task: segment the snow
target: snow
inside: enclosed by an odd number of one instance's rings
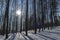
[[[22,37],[21,33],[17,33],[17,34],[14,40],[25,40],[23,36]]]
[[[5,36],[1,35],[0,36],[0,40],[5,40]]]
[[[37,35],[36,33],[35,35],[33,30],[28,31],[28,36],[25,35],[25,31],[24,31],[20,33],[19,32],[17,33],[11,34],[13,33],[7,34],[9,35],[8,39],[6,39],[6,40],[56,40],[60,40],[60,26],[58,27],[57,27],[51,30],[48,30],[47,28],[43,31],[39,32],[41,33],[37,32]],[[4,40],[5,38],[5,36],[0,35],[0,40]]]

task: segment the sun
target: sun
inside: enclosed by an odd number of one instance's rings
[[[16,12],[17,13],[15,14],[20,16],[21,14],[21,10],[17,10]]]

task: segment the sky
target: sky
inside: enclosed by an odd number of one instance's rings
[[[19,7],[18,10],[20,8],[19,5],[20,7],[21,1],[21,0],[17,0],[19,6],[17,7]],[[23,8],[24,10],[26,3],[25,5],[26,0],[22,0],[23,2],[24,6],[23,4],[24,7]],[[32,1],[31,3],[32,0],[29,0],[29,7],[32,7],[31,6]],[[58,6],[58,12],[59,10],[60,11],[60,4],[59,5]],[[11,0],[11,3],[9,4],[12,4],[13,0]],[[60,0],[58,0],[58,4],[59,2],[60,3],[60,1]],[[5,6],[5,2],[4,5],[2,6]],[[60,12],[59,12],[59,13],[60,16]],[[0,3],[1,4],[1,1]],[[0,6],[1,8],[1,5]],[[4,11],[4,8],[3,9]],[[30,9],[31,9],[32,8],[30,8]],[[30,14],[30,11],[29,12]],[[0,12],[0,14],[1,14],[1,13]]]
[[[32,10],[33,8],[32,8],[32,0],[29,0],[29,4],[28,7],[30,10],[27,11],[29,12],[29,16],[30,16],[30,13],[32,14],[34,12],[31,12],[34,11]],[[11,3],[10,3],[10,10],[12,10],[13,11],[14,10],[14,3],[13,2],[14,0],[10,0]],[[25,9],[26,6],[25,5],[26,5],[26,0],[22,0],[23,3],[23,9],[22,9],[23,10],[23,14],[25,14],[25,11],[26,9]],[[16,1],[17,2],[17,6],[18,6],[17,10],[21,9],[21,0],[18,0]],[[6,3],[4,2],[3,9],[2,9],[4,13],[4,9],[5,9]],[[60,4],[58,4],[57,8],[58,8],[58,11],[60,11]],[[60,3],[60,0],[58,0],[58,3]],[[60,16],[60,12],[58,12],[58,14]],[[11,11],[9,11],[11,13]],[[0,6],[1,7],[1,5]],[[5,0],[4,0],[5,1]],[[1,4],[1,3],[0,4]],[[0,9],[1,9],[1,8]],[[0,13],[1,14],[1,13]]]
[[[60,0],[58,0],[59,5],[58,3],[58,9],[59,13],[58,13],[60,17]]]

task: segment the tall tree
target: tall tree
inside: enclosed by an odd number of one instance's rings
[[[23,0],[21,0],[21,21],[20,32],[22,31],[22,10],[23,4]]]
[[[25,21],[26,25],[25,23],[26,30],[25,28],[26,32],[26,37],[28,34],[27,35],[28,27],[28,0],[26,0],[26,19]]]
[[[18,16],[16,16],[16,33],[17,33],[18,21]]]
[[[17,1],[15,0],[15,24],[16,28],[15,26],[16,29],[15,30],[17,34],[17,29],[18,25],[17,27],[18,23],[18,16],[16,14],[17,5]]]
[[[42,19],[42,30],[43,32],[44,22],[44,0],[41,0],[41,7]]]
[[[46,27],[46,23],[48,22],[45,22],[47,20],[46,15],[47,17],[47,0],[44,0],[43,5],[45,6],[43,8],[44,12],[43,10],[44,14],[44,20],[45,24],[44,22],[44,30]]]
[[[37,29],[35,25],[37,23],[36,18],[36,0],[33,0],[34,6],[34,21],[35,33],[36,35]]]
[[[8,20],[9,8],[9,4],[10,0],[6,0],[7,6],[6,5],[5,17],[6,22],[7,20],[6,32],[6,38],[8,38]]]
[[[52,24],[51,27],[52,25],[51,30],[53,26],[53,21],[54,17],[53,19],[54,15],[56,15],[56,11],[57,5],[57,0],[49,0],[50,2],[50,12],[51,24]]]
[[[2,12],[3,12],[2,9],[3,8],[3,3],[4,1],[3,0],[0,0],[1,4],[0,4],[1,5],[0,8],[1,10],[0,11],[1,11],[1,19],[0,20],[1,20],[1,24],[3,24],[3,16],[2,16]],[[1,34],[3,34],[3,31],[2,30],[3,30],[3,27],[1,27]],[[1,26],[3,26],[1,25]]]
[[[41,15],[40,10],[41,10],[40,7],[40,0],[37,0],[37,11],[38,21],[39,25],[38,23],[39,31],[40,33],[41,25],[41,19],[40,16],[41,18],[40,13]]]

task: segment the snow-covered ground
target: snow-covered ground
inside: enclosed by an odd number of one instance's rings
[[[51,30],[49,30],[47,29],[42,32],[41,30],[40,34],[38,31],[37,34],[36,33],[35,35],[33,30],[28,31],[28,36],[25,36],[25,32],[19,33],[19,31],[16,35],[16,33],[12,34],[10,32],[8,39],[6,40],[60,40],[60,27],[57,27]],[[0,40],[5,40],[5,36],[0,35]]]

